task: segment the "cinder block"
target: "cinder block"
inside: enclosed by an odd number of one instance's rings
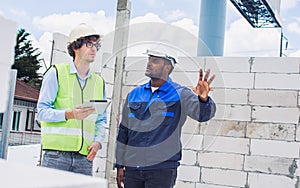
[[[200,176],[200,167],[192,166],[186,166],[182,165],[180,166],[179,167],[177,172],[178,172],[177,180],[180,181],[198,182],[199,182]]]
[[[299,108],[295,108],[275,107],[264,107],[254,106],[252,112],[252,118],[254,122],[261,122],[280,123],[290,123],[297,124],[299,120]]]
[[[94,177],[105,178],[105,171],[101,171],[97,172],[93,172],[93,175]]]
[[[245,136],[245,132],[246,122],[234,121],[229,121],[223,120],[225,121],[216,120],[212,120],[207,123],[201,123],[200,130],[200,134],[207,135],[229,136],[232,137],[243,137]]]
[[[198,155],[199,166],[204,167],[217,168],[226,169],[237,170],[241,170],[243,169],[243,165],[244,159],[243,155],[237,154],[222,153],[210,152],[200,152]]]
[[[280,175],[271,175],[256,173],[249,173],[248,182],[251,188],[294,188],[296,187],[297,179],[295,178],[292,179],[286,176]]]
[[[126,99],[126,98],[129,92],[130,94],[130,90],[131,91],[136,87],[134,86],[123,86],[122,89],[122,99]]]
[[[96,157],[93,162],[93,174],[96,174],[100,172],[105,172],[106,166],[106,158],[104,158]]]
[[[105,81],[106,83],[111,84],[113,85],[114,79],[114,75],[115,77],[114,73],[115,71],[113,69],[109,68],[103,68],[103,70],[101,72],[101,76]]]
[[[298,107],[300,107],[300,90],[298,93]]]
[[[253,63],[251,72],[255,72],[272,73],[299,73],[299,68],[300,58],[286,58],[274,57],[270,58],[266,57],[255,57]]]
[[[216,185],[201,183],[196,183],[196,188],[233,188],[230,186],[231,187],[228,186],[224,186]]]
[[[8,98],[8,92],[10,87],[10,78],[13,72],[17,73],[15,71],[11,70],[11,66],[14,62],[14,55],[15,51],[14,51],[16,43],[17,31],[16,22],[13,21],[5,18],[4,18],[1,13],[0,20],[1,28],[1,32],[0,39],[3,44],[6,44],[0,46],[1,51],[0,70],[1,71],[0,75],[1,83],[0,104],[0,112],[3,113],[6,109],[7,102]]]
[[[271,157],[257,156],[245,156],[245,171],[260,172],[266,173],[269,174],[274,174],[289,175],[293,176],[296,174],[291,174],[290,169],[291,168],[293,168],[294,159],[288,158]]]
[[[105,157],[107,156],[107,142],[106,142],[102,144],[102,148],[97,152],[97,156],[100,157],[104,158]]]
[[[141,57],[136,57],[130,56],[126,57],[125,66],[125,70],[128,71],[141,71],[141,72],[146,70],[146,66],[147,66],[148,59],[145,53],[145,56]]]
[[[233,186],[244,187],[245,183],[246,185],[247,174],[244,172],[240,171],[228,170],[218,169],[214,169],[202,168],[201,182],[214,184],[221,185]]]
[[[212,89],[214,90],[210,92],[210,96],[211,96],[215,103],[222,104],[239,104],[244,105],[248,103],[248,90],[246,89],[229,89],[215,88],[217,89]]]
[[[170,76],[173,81],[178,83],[184,86],[190,87],[191,88],[195,86],[196,85],[199,78],[199,73],[196,71],[190,72],[192,71],[186,71],[184,72],[172,72]]]
[[[176,183],[174,187],[175,188],[195,188],[195,183],[193,182],[188,182],[184,181],[186,182],[180,181],[176,181]]]
[[[227,89],[231,88],[242,89],[246,89],[253,88],[254,84],[254,74],[252,73],[222,73],[221,75],[217,75],[212,85],[212,87],[223,88],[227,88]]]
[[[296,141],[300,141],[300,125],[299,123],[296,129]]]
[[[180,162],[181,164],[186,165],[193,166],[197,164],[197,152],[195,151],[187,150],[183,150],[182,153],[182,160]]]
[[[297,107],[297,91],[292,91],[274,90],[250,90],[249,93],[249,104],[255,105],[270,106],[274,106],[293,107]]]
[[[149,81],[149,78],[145,76],[145,71],[142,72],[138,71],[140,72],[132,71],[128,71],[130,72],[125,72],[123,76],[123,80],[125,85],[136,86],[143,84]]]
[[[251,113],[251,107],[248,105],[226,105],[218,104],[216,105],[217,109],[215,116],[213,119],[218,120],[226,120],[243,121],[250,121]]]
[[[195,150],[197,151],[202,149],[203,136],[201,135],[186,134],[182,134],[181,137],[181,139],[182,147],[187,150]]]
[[[200,56],[196,57],[178,57],[178,59],[179,63],[177,64],[176,65],[174,69],[172,75],[175,72],[182,72],[189,71],[193,70],[197,72],[202,68],[204,69],[204,65],[205,57],[201,57]]]
[[[298,90],[300,87],[300,81],[299,83],[300,78],[300,74],[281,74],[263,73],[256,73],[255,76],[255,81],[254,88],[257,89],[281,89],[294,90]]]
[[[224,137],[218,136],[204,136],[203,145],[203,150],[206,151],[213,151],[227,153],[245,154],[249,154],[249,139],[241,138]]]
[[[248,57],[219,57],[216,56],[212,57],[206,57],[206,66],[211,69],[216,70],[216,69],[222,72],[240,72],[238,73],[245,72],[250,72],[250,64],[249,62],[250,58]]]
[[[300,176],[300,167],[299,169],[300,165],[300,161],[298,158],[296,161],[296,164],[298,168],[296,170],[295,174],[296,176]]]
[[[293,124],[281,124],[261,123],[248,123],[247,126],[247,132],[246,137],[251,138],[255,138],[270,139],[279,140],[294,141],[295,139],[295,125]]]
[[[117,177],[117,170],[115,169],[113,170],[111,170],[109,176],[108,180],[107,178],[109,184],[110,184],[109,188],[116,188],[117,186],[116,175]]]
[[[294,142],[277,141],[271,140],[264,140],[252,139],[250,148],[251,152],[252,155],[265,156],[271,156],[289,158],[299,158],[299,153],[300,143]]]
[[[189,117],[188,117],[185,123],[182,128],[182,133],[195,134],[199,134],[199,130],[200,124],[198,121],[194,120]]]

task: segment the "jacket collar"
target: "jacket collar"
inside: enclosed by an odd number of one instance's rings
[[[169,76],[165,83],[158,88],[158,90],[162,91],[166,93],[169,91],[169,87],[173,82],[171,78]],[[147,89],[151,89],[151,80],[149,80],[145,85],[144,87]]]
[[[75,62],[71,62],[70,65],[70,74],[77,74],[78,77],[78,72],[74,63]],[[91,74],[92,76],[90,69],[87,75],[84,79],[87,78],[91,77]]]

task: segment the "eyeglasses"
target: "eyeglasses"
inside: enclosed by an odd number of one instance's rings
[[[94,46],[96,47],[97,51],[101,48],[101,44],[99,43],[95,43],[95,44],[91,42],[82,42],[79,44],[86,44],[86,47],[91,48]]]

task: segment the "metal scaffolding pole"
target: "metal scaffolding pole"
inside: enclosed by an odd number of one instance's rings
[[[10,72],[10,77],[8,94],[6,106],[6,109],[4,113],[3,124],[2,129],[2,133],[0,147],[0,158],[5,159],[7,159],[7,154],[9,135],[11,125],[12,111],[14,98],[15,88],[16,82],[17,70],[12,69]]]

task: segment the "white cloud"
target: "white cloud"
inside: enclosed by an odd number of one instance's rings
[[[54,14],[44,17],[34,17],[33,22],[34,26],[41,30],[45,31],[54,32],[59,32],[63,34],[68,35],[70,31],[70,28],[73,28],[79,24],[83,22],[93,26],[98,31],[103,34],[105,34],[111,31],[114,27],[114,18],[108,17],[106,17],[105,12],[101,10],[96,13],[80,12],[72,12],[68,14]]]
[[[225,56],[262,56],[271,57],[278,56],[279,51],[280,31],[276,29],[268,28],[265,29],[253,28],[243,19],[239,19],[231,24],[229,30],[226,31],[225,38]]]
[[[177,26],[184,29],[188,31],[196,36],[198,35],[198,28],[193,22],[191,19],[184,18],[175,22],[172,22],[171,25]],[[131,19],[130,24],[145,23],[149,22],[166,23],[166,22],[157,15],[153,13],[147,13],[146,15],[137,17]]]
[[[290,33],[291,32],[295,33],[300,34],[300,24],[296,22],[294,22],[287,25],[287,29]]]
[[[165,14],[167,15],[166,18],[168,20],[177,20],[182,18],[186,15],[185,14],[184,12],[177,9],[177,10],[170,11]]]
[[[130,20],[130,24],[134,24],[148,22],[154,22],[165,23],[165,21],[163,20],[157,15],[153,13],[147,13],[146,15],[133,18]]]
[[[145,2],[149,5],[153,5],[157,4],[157,0],[146,0]]]
[[[193,22],[191,19],[183,18],[185,19],[182,19],[178,21],[172,23],[172,25],[177,26],[181,28],[186,30],[191,33],[195,36],[198,36],[198,28]]]
[[[26,11],[22,10],[11,9],[10,12],[17,17],[25,18],[23,17],[28,18],[29,18],[29,17]]]
[[[287,10],[293,8],[297,6],[297,3],[299,3],[299,0],[281,0],[281,5],[280,5],[282,10]]]
[[[145,0],[145,2],[148,6],[153,7],[160,7],[164,6],[165,3],[163,1],[155,0]]]

